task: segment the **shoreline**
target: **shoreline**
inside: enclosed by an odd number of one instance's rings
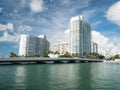
[[[95,62],[102,62],[105,60],[101,59],[93,59],[79,58],[0,58],[0,64],[4,63],[5,65],[5,63],[16,64],[22,64],[26,63],[24,64],[28,63],[27,64],[31,63],[44,64],[50,64],[61,63],[65,64],[63,63],[80,63]]]

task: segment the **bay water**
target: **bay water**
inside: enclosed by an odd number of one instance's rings
[[[35,64],[17,65],[0,65],[0,90],[120,90],[120,63],[106,63],[100,62],[102,63],[83,63],[57,64]]]

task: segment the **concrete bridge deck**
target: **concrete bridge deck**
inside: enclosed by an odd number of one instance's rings
[[[18,62],[20,64],[24,62],[27,63],[32,63],[30,62],[39,63],[74,63],[87,62],[103,62],[103,60],[101,59],[93,59],[79,58],[0,58],[0,65],[2,63],[6,64],[5,63],[17,64]]]

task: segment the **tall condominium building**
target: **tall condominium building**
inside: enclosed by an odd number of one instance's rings
[[[61,54],[61,55],[66,53],[67,51],[68,53],[68,43],[66,42],[61,42],[63,43],[54,44],[53,47],[53,52],[57,52]]]
[[[42,35],[42,36],[35,37],[27,34],[22,34],[20,38],[19,49],[19,55],[21,56],[25,56],[38,55],[42,56],[44,53],[44,52],[49,50],[49,42],[50,41],[46,40],[46,36]]]
[[[73,54],[78,54],[79,57],[83,57],[84,52],[85,53],[87,53],[91,52],[91,27],[89,23],[85,20],[84,20],[82,16],[75,16],[77,17],[72,17],[70,21],[70,53]]]
[[[96,42],[92,42],[92,52],[97,53],[98,53],[98,44]]]

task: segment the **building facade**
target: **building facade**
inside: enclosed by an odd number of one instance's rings
[[[48,51],[49,49],[49,42],[50,41],[46,40],[46,36],[42,35],[45,37],[38,37],[40,36],[36,37],[35,37],[31,35],[26,34],[22,34],[20,38],[19,49],[19,56],[27,56],[38,55],[43,56],[45,51]]]
[[[85,20],[84,20],[82,16],[75,16],[77,17],[72,17],[70,21],[70,48],[69,46],[71,55],[73,54],[77,54],[79,58],[80,57],[84,57],[83,56],[84,53],[88,53],[91,52],[91,27],[89,23]]]
[[[61,42],[63,43],[54,44],[53,47],[53,51],[54,53],[57,52],[61,54],[59,55],[62,55],[66,53],[67,51],[68,53],[68,43],[66,42]]]
[[[98,44],[96,42],[92,42],[92,52],[97,53],[98,53]]]

